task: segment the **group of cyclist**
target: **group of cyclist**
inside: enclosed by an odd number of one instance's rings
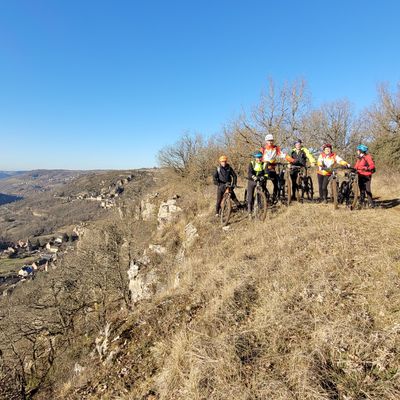
[[[328,203],[328,185],[335,166],[339,165],[351,169],[351,165],[334,152],[331,144],[327,143],[322,146],[322,151],[316,161],[310,150],[305,147],[300,139],[296,140],[293,148],[286,155],[282,152],[280,147],[275,144],[273,135],[269,134],[265,136],[265,145],[253,153],[253,159],[248,165],[247,207],[250,216],[253,209],[255,187],[259,184],[265,189],[267,179],[272,181],[273,185],[272,204],[278,200],[279,178],[276,168],[279,162],[285,161],[291,165],[290,172],[292,183],[292,198],[295,199],[297,177],[301,168],[305,168],[308,164],[312,167],[317,166],[317,173],[319,192],[319,202]],[[371,183],[372,175],[375,171],[375,165],[366,145],[360,144],[357,148],[357,160],[354,167],[358,175],[358,182],[362,200],[366,195],[370,207],[374,207],[371,189]],[[237,184],[237,175],[228,162],[228,158],[224,155],[219,158],[219,164],[213,176],[213,181],[217,188],[216,216],[219,215],[221,201],[227,187],[231,186],[231,198],[237,207],[242,207],[233,190]]]

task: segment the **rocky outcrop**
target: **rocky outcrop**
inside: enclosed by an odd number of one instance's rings
[[[132,303],[133,304],[141,300],[150,298],[153,294],[152,290],[152,286],[155,282],[156,278],[153,272],[141,273],[146,265],[142,263],[147,260],[143,259],[142,262],[137,262],[131,261],[130,266],[128,271],[129,287],[130,294]]]
[[[178,196],[174,196],[177,198],[170,199],[165,202],[161,203],[158,214],[157,223],[158,221],[158,229],[162,229],[167,225],[173,221],[176,217],[182,210],[177,204],[177,200]]]
[[[151,221],[156,215],[157,206],[153,203],[154,199],[158,198],[159,194],[160,193],[156,193],[151,195],[150,195],[141,201],[140,208],[140,212],[141,218],[145,221]]]

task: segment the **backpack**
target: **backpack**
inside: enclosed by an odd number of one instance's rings
[[[368,169],[369,169],[369,164],[367,160],[366,160],[364,156],[364,160]],[[369,170],[372,174],[376,172],[376,168],[371,169]]]

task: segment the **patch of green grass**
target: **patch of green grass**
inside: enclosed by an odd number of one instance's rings
[[[0,274],[3,275],[14,272],[17,272],[23,265],[30,264],[35,261],[36,257],[27,257],[25,258],[10,258],[0,259]]]

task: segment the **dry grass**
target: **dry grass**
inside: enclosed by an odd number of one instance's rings
[[[330,206],[303,205],[294,206],[273,216],[264,224],[241,222],[226,234],[209,222],[201,226],[201,242],[185,265],[179,267],[181,282],[179,292],[191,293],[193,303],[203,303],[202,312],[170,338],[160,340],[154,350],[154,356],[160,363],[156,386],[161,399],[267,399],[397,399],[400,395],[400,357],[397,351],[399,347],[400,273],[400,220],[396,209],[353,212],[343,209],[336,212]],[[377,178],[376,190],[379,196],[386,199],[396,191],[390,186],[378,186],[384,179]]]
[[[178,237],[187,221],[193,221],[199,230],[200,238],[187,254],[184,263],[168,263],[168,287],[149,302],[139,306],[124,327],[124,335],[130,339],[115,367],[104,372],[100,380],[109,379],[114,382],[111,392],[93,394],[87,398],[224,400],[289,399],[353,399],[400,399],[400,249],[400,224],[399,207],[351,212],[343,208],[335,212],[330,205],[296,204],[271,215],[265,223],[250,222],[245,219],[232,225],[227,233],[212,219],[214,188],[204,188],[196,192],[176,182],[174,190],[182,194],[181,203],[187,211],[182,220],[173,226],[172,233],[158,238],[171,241],[170,236]],[[400,192],[400,182],[377,176],[374,182],[376,195],[383,200],[394,199]],[[122,366],[129,372],[121,377]]]

